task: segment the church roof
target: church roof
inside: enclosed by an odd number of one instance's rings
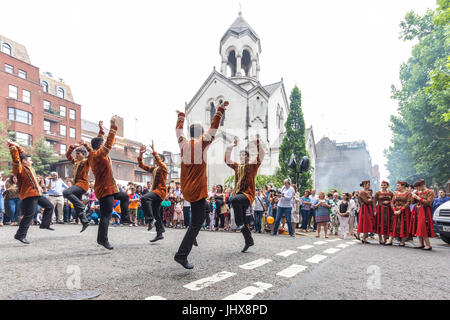
[[[271,95],[272,95],[278,87],[282,85],[282,81],[281,81],[279,82],[278,82],[264,86],[262,87]]]
[[[256,41],[260,40],[259,36],[256,33],[251,27],[243,18],[240,12],[239,11],[239,15],[233,23],[228,29],[225,33],[221,39],[221,42],[225,39],[228,33],[231,33],[238,36],[239,35],[243,33],[248,32]]]

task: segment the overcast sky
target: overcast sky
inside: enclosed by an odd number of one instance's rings
[[[91,121],[108,120],[113,113],[125,117],[125,132],[128,138],[149,143],[154,138],[156,149],[178,152],[174,130],[176,120],[175,110],[184,108],[185,101],[190,101],[214,67],[220,71],[219,40],[237,17],[241,2],[243,17],[260,36],[262,51],[260,58],[260,82],[264,85],[279,81],[283,77],[288,95],[295,84],[301,88],[306,126],[313,126],[316,143],[325,135],[338,142],[366,140],[373,164],[380,164],[381,179],[387,176],[383,151],[390,143],[391,133],[388,127],[390,115],[396,113],[397,103],[391,99],[391,84],[398,84],[399,67],[411,54],[412,43],[399,40],[399,24],[409,10],[423,14],[427,8],[436,8],[436,0],[379,0],[263,1],[251,0],[141,1],[133,0],[121,1],[79,0],[75,1],[16,0],[3,2],[0,23],[0,33],[26,46],[32,64],[61,78],[70,86],[76,102],[82,105],[82,117]]]

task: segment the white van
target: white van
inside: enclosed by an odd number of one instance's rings
[[[433,217],[434,233],[439,234],[441,239],[445,242],[450,244],[450,201],[447,201],[436,209],[434,213]]]

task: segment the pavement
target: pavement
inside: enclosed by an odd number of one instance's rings
[[[97,226],[92,225],[84,232],[80,234],[81,225],[53,225],[55,231],[43,230],[31,225],[27,238],[32,244],[25,245],[13,239],[16,227],[0,227],[0,299],[117,299],[220,300],[225,299],[252,300],[363,299],[448,299],[450,292],[450,246],[438,239],[432,239],[433,251],[412,249],[417,243],[408,242],[406,247],[379,245],[377,240],[371,240],[372,244],[364,245],[353,239],[344,240],[334,237],[316,239],[313,232],[304,236],[289,237],[285,235],[253,234],[255,245],[245,253],[240,252],[244,244],[243,237],[238,233],[201,231],[197,239],[200,247],[193,247],[188,260],[195,265],[194,270],[186,270],[172,260],[186,230],[167,228],[163,240],[153,243],[148,242],[157,234],[142,227],[121,226],[109,228],[109,239],[115,250],[109,251],[96,243]]]

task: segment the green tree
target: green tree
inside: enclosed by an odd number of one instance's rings
[[[43,139],[37,141],[34,145],[32,149],[30,147],[27,151],[32,155],[33,167],[35,170],[36,174],[44,176],[48,176],[50,173],[52,164],[58,162],[58,156],[55,155],[52,147],[47,145]]]
[[[410,11],[400,25],[402,29],[401,38],[405,41],[418,40],[407,63],[403,63],[400,68],[401,89],[392,85],[393,98],[398,101],[398,115],[392,116],[390,126],[393,133],[392,144],[385,152],[387,159],[387,168],[390,173],[390,181],[405,180],[411,182],[418,178],[426,178],[427,184],[442,185],[450,179],[450,157],[449,94],[449,57],[450,47],[449,34],[450,30],[449,19],[450,15],[449,6],[449,0],[439,0],[437,10],[428,10],[422,17]]]
[[[291,91],[290,100],[290,110],[285,124],[286,134],[282,142],[280,149],[279,161],[280,169],[279,175],[290,178],[292,182],[296,182],[296,175],[292,169],[288,168],[288,163],[292,152],[295,156],[297,161],[299,162],[303,156],[309,156],[306,150],[305,143],[305,126],[303,114],[301,106],[301,92],[296,85]],[[312,187],[311,176],[310,171],[302,173],[299,177],[300,191],[302,194],[303,191]]]

